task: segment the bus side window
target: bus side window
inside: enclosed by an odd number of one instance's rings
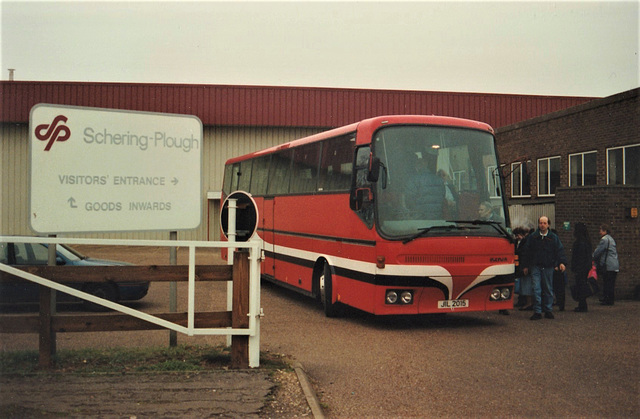
[[[270,157],[271,156],[267,155],[254,160],[252,174],[250,191],[252,195],[256,196],[265,195],[267,191],[267,186],[269,167]]]
[[[292,153],[290,149],[286,151],[272,155],[271,168],[269,172],[269,178],[267,190],[267,195],[272,195],[285,194],[289,192],[290,167],[291,163],[291,157]]]
[[[238,185],[240,173],[240,163],[234,163],[231,167],[230,182],[229,193],[233,192],[237,190],[238,190]]]
[[[232,192],[232,187],[233,169],[233,165],[227,165],[225,168],[223,190],[224,195],[227,196]]]
[[[318,169],[320,153],[320,142],[298,147],[293,150],[293,166],[291,182],[291,193],[312,193],[316,192],[318,175]]]
[[[250,193],[250,185],[252,172],[252,168],[253,160],[242,161],[240,168],[238,184],[238,190],[245,191]]]
[[[352,144],[354,140],[353,134],[328,140],[323,143],[322,150],[322,157],[320,171],[320,177],[318,186],[318,190],[326,192],[333,191],[344,191],[348,190],[351,184],[351,179],[353,164],[353,148]]]

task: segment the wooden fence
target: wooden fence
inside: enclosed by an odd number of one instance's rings
[[[39,363],[41,367],[47,368],[52,366],[56,348],[56,333],[149,330],[163,329],[165,326],[126,314],[117,313],[101,314],[84,313],[80,314],[57,314],[50,287],[40,285],[40,314],[0,314],[0,333],[39,333]],[[233,281],[233,302],[231,311],[193,313],[194,326],[201,329],[224,328],[247,329],[246,333],[241,330],[237,334],[232,333],[231,356],[231,368],[249,368],[250,286],[250,272],[249,251],[236,250],[234,254],[234,265],[198,265],[194,267],[196,281]],[[131,282],[132,277],[138,281],[161,282],[183,282],[189,280],[189,266],[153,266],[43,266],[15,267],[26,273],[61,284],[96,282]],[[167,312],[165,313],[153,313],[153,317],[185,328],[189,323],[189,312]],[[8,268],[6,264],[0,272],[0,281],[23,281],[28,280],[7,272]]]

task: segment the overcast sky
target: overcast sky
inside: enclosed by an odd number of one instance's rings
[[[1,0],[2,81],[9,79],[9,68],[15,69],[14,80],[177,83],[332,87],[582,96],[608,96],[640,86],[639,65],[639,1],[578,2],[556,1],[441,2],[427,1],[397,2],[317,2],[311,1],[261,2],[177,1],[99,2],[93,1],[45,2]]]

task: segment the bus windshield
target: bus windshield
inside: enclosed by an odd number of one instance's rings
[[[392,126],[378,130],[373,139],[373,152],[382,164],[381,175],[375,186],[376,222],[381,236],[390,239],[404,239],[421,236],[446,235],[504,235],[505,214],[494,139],[490,133],[470,129],[434,126],[410,126]]]

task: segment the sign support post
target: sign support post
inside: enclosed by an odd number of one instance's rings
[[[46,286],[39,285],[40,305],[40,309],[39,320],[40,324],[39,343],[39,366],[42,368],[51,368],[53,365],[53,356],[56,352],[56,334],[53,329],[52,318],[56,313],[57,306],[56,301],[56,291]],[[56,266],[56,244],[48,244],[48,266]],[[56,237],[54,234],[48,237]]]
[[[169,283],[169,311],[173,313],[177,312],[177,282],[173,281]],[[169,347],[177,347],[177,332],[173,330],[169,330]],[[173,245],[170,249],[170,265],[177,265],[177,248]],[[177,231],[170,231],[170,241],[177,241]]]

